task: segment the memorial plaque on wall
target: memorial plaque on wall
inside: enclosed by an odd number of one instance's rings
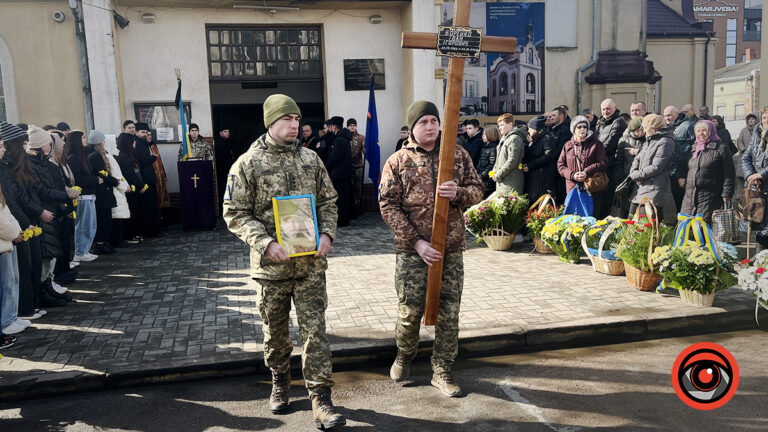
[[[370,77],[373,72],[374,76],[374,90],[384,90],[385,86],[384,59],[344,59],[344,69],[345,91],[365,90],[369,90],[370,86]]]

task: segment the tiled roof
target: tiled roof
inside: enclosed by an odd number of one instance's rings
[[[715,80],[722,79],[746,77],[752,72],[756,70],[760,70],[761,65],[759,59],[756,59],[749,62],[738,63],[715,71],[714,78]]]
[[[708,33],[700,27],[698,23],[689,21],[665,4],[660,0],[648,0],[647,7],[647,36],[650,38],[660,38],[658,37],[673,38],[706,37]]]

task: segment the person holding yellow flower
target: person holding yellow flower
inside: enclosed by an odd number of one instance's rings
[[[72,131],[66,138],[66,147],[67,162],[75,178],[75,184],[83,190],[78,198],[77,215],[75,222],[75,254],[73,260],[79,262],[85,262],[97,259],[99,255],[91,254],[90,250],[96,234],[97,226],[95,203],[97,186],[103,183],[103,179],[93,174],[91,168],[86,150],[88,143],[87,136],[81,131]]]
[[[87,153],[92,174],[98,177],[101,181],[95,188],[96,200],[95,204],[97,225],[94,250],[95,254],[112,254],[117,251],[109,244],[111,235],[112,217],[112,209],[117,205],[113,190],[119,183],[119,180],[111,175],[111,169],[104,145],[106,137],[103,133],[97,130],[93,130],[89,132]]]
[[[524,192],[524,174],[522,165],[525,147],[528,139],[528,133],[526,125],[515,127],[513,115],[507,113],[500,116],[497,121],[501,136],[497,151],[496,161],[493,168],[494,174],[492,178],[496,183],[496,190],[504,194],[515,192],[522,195]]]

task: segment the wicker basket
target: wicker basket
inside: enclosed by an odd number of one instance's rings
[[[601,273],[608,275],[614,275],[612,276],[621,275],[624,271],[625,267],[623,261],[619,260],[610,260],[600,257],[594,256],[588,253],[588,256],[592,263],[595,271]]]
[[[712,307],[715,296],[715,292],[707,294],[702,294],[697,291],[682,289],[679,290],[681,300],[685,304],[701,307]]]
[[[655,289],[661,279],[661,275],[655,273],[642,271],[624,262],[624,267],[627,279],[630,284],[639,290],[644,291],[651,291]]]
[[[533,240],[535,251],[536,251],[543,254],[550,254],[555,253],[538,237],[534,237]]]
[[[495,228],[483,232],[482,238],[491,250],[500,251],[508,250],[512,245],[517,234],[511,234],[499,228]]]

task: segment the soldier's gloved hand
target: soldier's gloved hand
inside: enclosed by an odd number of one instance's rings
[[[276,263],[285,262],[289,260],[289,256],[287,252],[278,243],[273,241],[268,246],[266,249],[265,254],[269,259]]]
[[[438,186],[437,190],[438,196],[452,200],[456,198],[458,187],[457,183],[453,181],[448,181]]]
[[[414,248],[419,255],[426,264],[431,267],[435,263],[442,259],[442,255],[436,250],[432,248],[430,244],[424,240],[419,240],[414,246]]]
[[[319,243],[317,252],[314,257],[318,257],[325,256],[331,249],[332,242],[329,235],[321,232],[319,239]]]

